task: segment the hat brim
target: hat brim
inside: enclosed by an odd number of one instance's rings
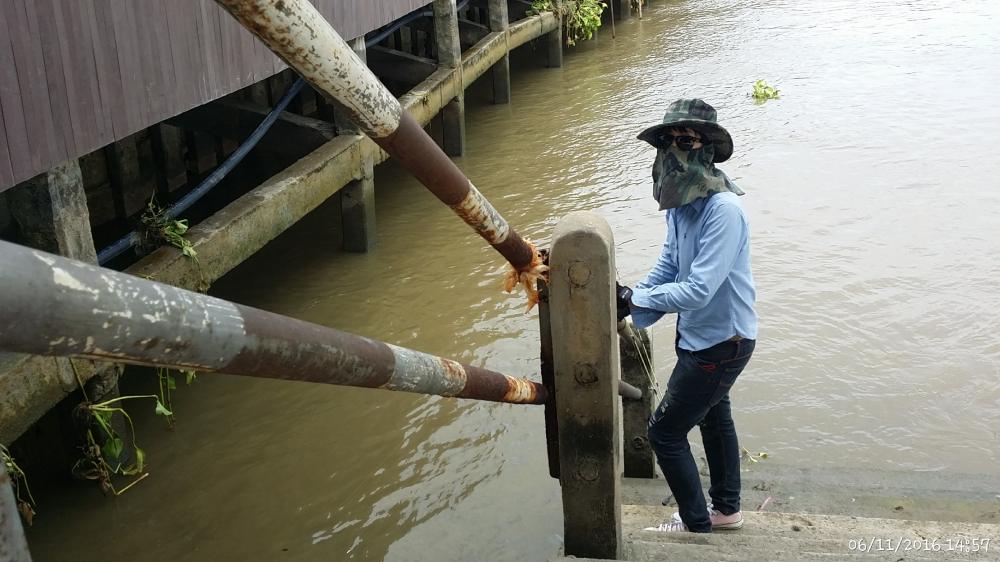
[[[696,119],[681,119],[652,126],[642,131],[636,138],[658,147],[656,143],[663,129],[675,127],[688,127],[700,133],[704,139],[710,140],[715,147],[713,162],[720,163],[729,159],[733,152],[733,141],[727,130],[715,122]]]

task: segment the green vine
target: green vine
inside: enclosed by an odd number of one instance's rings
[[[182,254],[197,261],[197,254],[191,242],[183,237],[189,227],[186,219],[176,220],[167,216],[166,209],[159,207],[152,198],[140,219],[143,226],[142,231],[142,245],[151,246],[164,242],[181,250]]]
[[[23,471],[14,460],[9,451],[6,447],[0,444],[0,460],[4,464],[7,473],[11,479],[15,496],[15,501],[18,510],[27,525],[31,525],[36,514],[35,508],[37,505],[31,493],[25,473]],[[22,486],[26,497],[22,498]]]
[[[550,11],[560,16],[566,24],[566,45],[573,46],[580,40],[588,40],[592,38],[597,29],[601,27],[601,15],[607,7],[606,3],[601,0],[565,0],[559,3],[553,3],[553,0],[532,0],[532,5],[529,14],[536,14],[546,11]]]
[[[85,399],[78,407],[77,414],[86,428],[83,457],[74,464],[71,472],[79,478],[96,481],[104,492],[120,495],[146,477],[146,453],[137,443],[133,419],[123,407],[124,401],[150,399],[154,401],[154,414],[166,417],[169,427],[173,426],[174,419],[171,407],[171,391],[176,388],[175,376],[166,368],[156,369],[159,385],[159,394],[121,396],[98,403],[92,403],[87,395],[81,378],[74,363],[69,361]],[[124,437],[117,432],[111,420],[118,413],[128,425],[128,434]],[[117,489],[111,480],[114,476],[128,477],[132,479],[123,489]],[[129,439],[134,456],[131,463],[127,463],[125,438]],[[196,376],[194,371],[180,371],[186,376],[187,384],[191,384]]]

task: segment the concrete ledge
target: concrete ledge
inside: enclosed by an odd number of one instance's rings
[[[384,162],[389,156],[366,137],[351,136],[335,138],[190,230],[188,237],[198,254],[198,263],[185,257],[175,248],[162,247],[128,269],[127,273],[194,290],[205,290],[213,282],[242,262],[351,181],[361,177],[363,156],[371,151],[375,164]],[[453,69],[439,69],[401,98],[400,103],[420,123],[425,125],[453,98],[507,54],[508,39],[501,31],[489,35],[463,54],[461,73]],[[556,28],[559,20],[547,13],[518,22],[509,29],[511,48],[519,46]]]
[[[203,291],[213,282],[253,254],[327,199],[350,181],[361,178],[364,146],[357,135],[336,138],[284,170],[190,230],[188,237],[198,255],[198,261],[185,257],[174,247],[161,247],[128,269],[127,273],[185,288]]]
[[[8,353],[0,353],[0,419],[0,443],[9,445],[56,404],[79,387],[68,359]],[[84,384],[98,372],[97,364],[86,360],[74,360]]]

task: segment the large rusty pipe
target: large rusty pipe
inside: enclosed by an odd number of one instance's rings
[[[6,470],[5,463],[0,459],[0,562],[27,562],[31,560],[14,493],[11,479]]]
[[[518,274],[536,270],[540,262],[533,247],[516,232],[390,93],[308,0],[216,0],[245,27],[257,36],[276,54],[320,92],[339,103],[347,115],[361,130],[409,171],[438,198],[447,205],[509,261]]]
[[[56,356],[73,356],[145,365],[382,389],[511,403],[542,404],[547,399],[544,385],[268,312],[0,241],[0,351]]]

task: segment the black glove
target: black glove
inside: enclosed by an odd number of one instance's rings
[[[633,293],[632,289],[616,282],[616,293],[617,315],[617,320],[620,322],[630,315],[630,300]]]

